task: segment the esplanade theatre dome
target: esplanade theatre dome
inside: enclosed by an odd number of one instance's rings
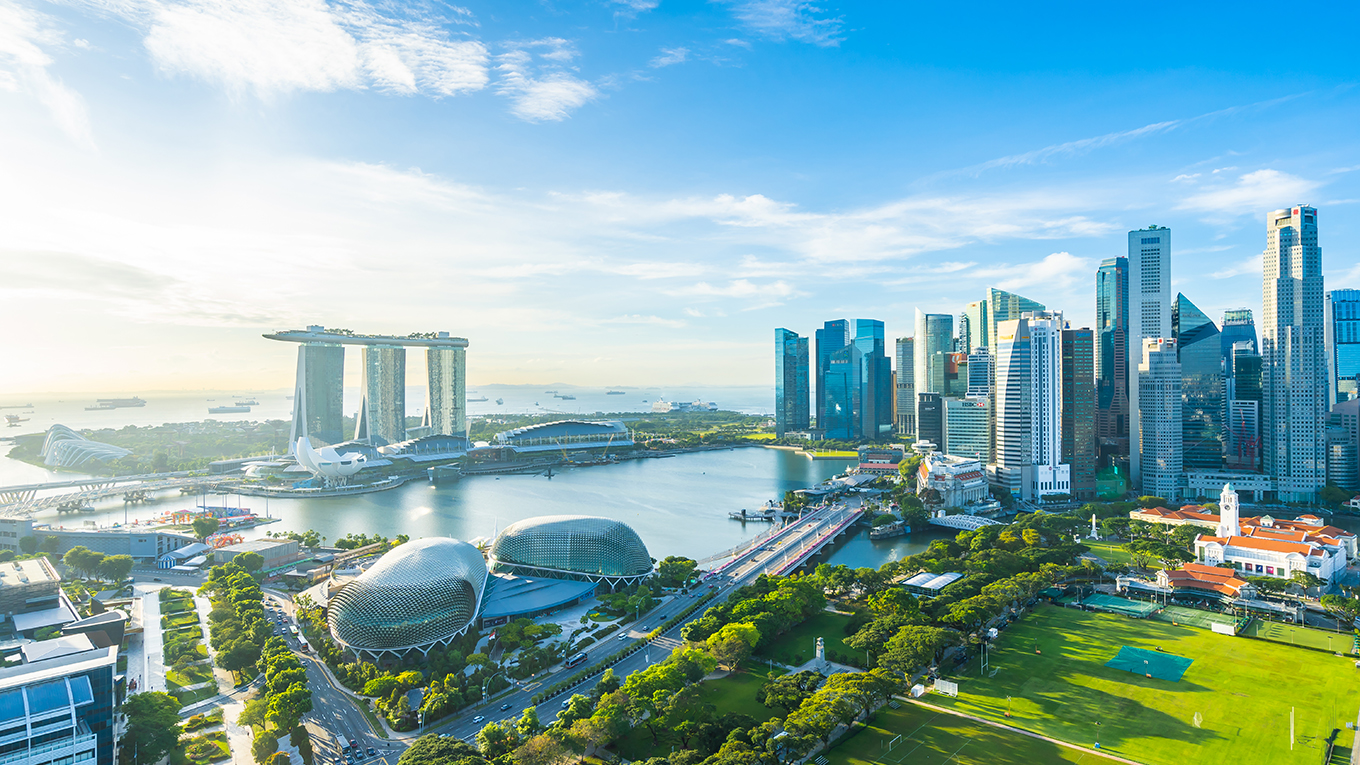
[[[361,654],[402,653],[412,649],[425,652],[465,633],[476,621],[489,575],[481,553],[470,544],[449,538],[431,538],[411,541],[397,546],[329,599],[328,620],[331,634],[338,643]]]
[[[607,518],[586,516],[545,516],[514,522],[499,534],[492,545],[489,557],[494,569],[552,576],[556,574],[617,582],[642,578],[652,572],[652,561],[647,549],[635,531],[624,523]]]

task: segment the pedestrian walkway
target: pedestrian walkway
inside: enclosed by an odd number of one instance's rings
[[[163,639],[159,595],[160,586],[144,586],[138,583],[134,588],[134,593],[141,594],[143,626],[142,640],[143,672],[139,690],[146,692],[154,691],[167,692],[163,651]]]

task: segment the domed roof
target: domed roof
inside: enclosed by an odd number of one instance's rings
[[[332,634],[338,642],[357,650],[398,650],[428,646],[465,632],[475,619],[479,611],[488,573],[481,553],[470,544],[449,538],[432,538],[412,541],[399,545],[381,558],[365,572],[341,588],[329,601],[328,621]]]
[[[497,563],[592,575],[629,577],[645,575],[652,570],[651,558],[643,542],[632,528],[621,522],[606,518],[586,516],[545,516],[523,520],[510,525],[497,537],[491,548],[490,557]]]

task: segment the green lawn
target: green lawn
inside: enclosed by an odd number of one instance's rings
[[[1002,721],[1010,699],[1012,725],[1085,746],[1097,740],[1110,752],[1155,765],[1193,762],[1314,763],[1321,759],[1322,741],[1335,729],[1356,718],[1360,674],[1353,661],[1276,643],[1219,635],[1205,630],[1152,621],[1044,605],[1002,634],[990,656],[996,677],[980,677],[975,659],[959,677],[960,696],[956,699],[930,694],[931,702]],[[1103,666],[1124,645],[1151,650],[1159,649],[1194,661],[1179,682],[1152,679]],[[1294,714],[1296,735],[1292,753],[1289,738],[1291,708]]]
[[[1290,624],[1266,621],[1256,619],[1240,634],[1286,644],[1294,644],[1341,653],[1350,653],[1354,641],[1352,632],[1336,632],[1309,628]]]
[[[214,676],[211,666],[206,664],[188,666],[182,671],[171,669],[166,671],[167,685],[174,689],[194,685],[212,680]]]
[[[814,658],[816,637],[823,637],[827,656],[857,654],[855,650],[844,645],[843,639],[849,636],[843,630],[850,620],[850,616],[827,611],[822,611],[794,627],[775,641],[771,646],[758,654],[756,660],[767,658],[792,666],[799,666]]]
[[[195,612],[189,611],[162,616],[162,626],[168,629],[174,627],[180,627],[200,624],[199,615]]]
[[[1114,543],[1105,541],[1083,540],[1082,544],[1090,548],[1091,553],[1101,558],[1111,565],[1130,565],[1132,561],[1131,554],[1123,548],[1122,543]]]
[[[1046,765],[1050,763],[1089,763],[1093,765],[1113,762],[1093,752],[1070,748],[909,703],[902,703],[900,709],[883,708],[871,718],[867,726],[825,754],[832,765],[913,765],[920,763],[959,765]],[[886,749],[892,741],[892,750]]]
[[[192,691],[180,691],[172,690],[171,694],[179,700],[183,706],[188,706],[202,700],[218,695],[219,691],[216,687],[211,685]]]

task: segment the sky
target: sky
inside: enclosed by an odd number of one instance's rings
[[[775,327],[810,333],[830,318],[881,318],[890,337],[911,335],[914,309],[955,314],[993,285],[1043,302],[1081,327],[1094,320],[1094,271],[1102,259],[1126,253],[1126,231],[1156,223],[1173,229],[1173,286],[1215,318],[1234,306],[1259,310],[1266,213],[1298,203],[1317,205],[1327,288],[1360,287],[1360,110],[1354,42],[1360,6],[1255,4],[1048,5],[1042,14],[1023,4],[842,3],[813,0],[508,0],[452,3],[343,0],[0,0],[0,394],[288,387],[295,351],[260,334],[312,324],[394,334],[442,330],[469,338],[469,384],[770,385]]]

